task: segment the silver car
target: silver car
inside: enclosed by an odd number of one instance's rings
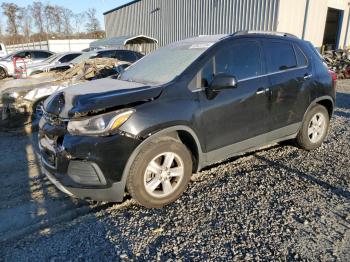
[[[69,63],[74,59],[82,54],[81,52],[67,52],[63,53],[59,53],[54,55],[39,63],[36,63],[32,64],[27,67],[26,75],[29,76],[44,72],[46,71],[53,66],[58,66],[64,64]]]
[[[54,55],[54,53],[49,51],[43,50],[23,50],[21,51],[17,51],[10,54],[0,59],[0,79],[3,79],[8,76],[12,76],[15,74],[14,61],[17,58],[16,68],[20,68],[24,66],[23,63],[27,66],[31,64],[41,62],[46,59]]]

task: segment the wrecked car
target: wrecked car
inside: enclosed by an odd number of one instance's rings
[[[27,65],[40,62],[54,55],[54,53],[50,51],[42,50],[25,50],[21,51],[17,51],[10,54],[0,59],[0,80],[5,78],[9,76],[14,76],[15,73],[14,62],[15,59],[19,59],[17,64],[16,67],[24,66],[23,65],[24,62]]]
[[[45,68],[45,72],[61,72],[65,71],[82,62],[88,59],[95,58],[112,58],[117,59],[120,61],[124,61],[129,63],[133,63],[144,56],[140,53],[139,52],[127,50],[117,49],[100,49],[98,50],[94,50],[89,52],[85,52],[83,53],[79,56],[69,62],[55,65],[52,65]]]
[[[10,127],[14,127],[20,124],[26,124],[31,122],[32,120],[41,118],[41,108],[45,99],[53,93],[63,89],[83,82],[112,76],[116,76],[122,71],[130,65],[130,63],[110,58],[96,58],[84,61],[65,72],[61,73],[44,73],[36,82],[36,78],[14,80],[13,83],[18,83],[17,87],[8,88],[2,92],[1,99],[3,109],[2,116],[2,121],[8,120],[2,125],[7,125]]]
[[[69,63],[74,59],[82,54],[81,52],[67,52],[65,53],[58,53],[39,63],[35,63],[27,66],[26,70],[22,73],[25,77],[30,76],[44,72],[49,71],[46,69],[54,66],[58,66],[62,64]]]
[[[185,190],[193,173],[209,165],[241,153],[284,140],[294,139],[300,147],[309,150],[319,147],[327,135],[330,120],[335,102],[335,81],[320,57],[314,52],[308,43],[288,34],[240,32],[232,35],[202,36],[181,41],[158,49],[132,65],[116,79],[98,80],[67,88],[49,97],[44,104],[44,112],[39,124],[39,144],[42,170],[53,184],[67,194],[81,198],[102,201],[121,202],[126,191],[140,204],[147,207],[158,208],[175,201]]]

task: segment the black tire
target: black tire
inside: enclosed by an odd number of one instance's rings
[[[7,73],[5,69],[0,67],[0,80],[5,79],[7,77]]]
[[[33,104],[32,113],[32,120],[40,120],[41,116],[42,116],[42,112],[38,112],[38,107],[43,106],[44,101],[48,98],[46,97],[44,98],[42,98],[37,101]]]
[[[192,174],[192,160],[191,155],[186,146],[177,140],[172,138],[165,138],[156,140],[149,143],[144,146],[136,157],[130,169],[126,183],[127,189],[131,196],[140,204],[148,208],[159,208],[175,201],[186,189]],[[183,174],[179,182],[174,181],[170,182],[174,185],[174,191],[169,195],[165,196],[159,195],[157,198],[149,193],[146,188],[146,182],[145,180],[150,173],[145,172],[147,168],[153,159],[162,154],[167,154],[167,152],[175,153],[177,157],[181,158],[183,166]],[[159,192],[164,191],[162,182],[154,192]],[[175,159],[174,161],[172,165],[176,164]],[[162,167],[164,164],[159,163]]]
[[[320,147],[326,137],[328,133],[329,125],[329,114],[327,110],[324,106],[318,104],[314,106],[307,112],[302,124],[302,126],[297,136],[296,141],[298,145],[302,148],[306,150],[312,150],[317,148]],[[313,142],[309,134],[309,128],[312,124],[311,121],[315,116],[320,114],[324,116],[324,118],[325,124],[322,132],[319,136],[317,140],[318,141]]]

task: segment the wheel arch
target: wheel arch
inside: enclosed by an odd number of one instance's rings
[[[194,131],[190,127],[186,126],[179,125],[177,126],[173,126],[163,129],[152,134],[140,143],[130,156],[124,168],[121,181],[120,182],[125,191],[126,180],[131,166],[136,157],[141,150],[144,145],[150,142],[163,137],[170,137],[179,140],[184,144],[185,144],[190,151],[193,158],[195,158],[193,168],[193,172],[196,172],[202,168],[205,161],[201,146],[198,137]]]
[[[334,99],[330,96],[322,96],[313,100],[308,107],[304,114],[303,118],[304,120],[307,113],[308,113],[311,108],[317,104],[324,106],[327,110],[329,114],[329,117],[331,117],[333,113],[334,109]]]

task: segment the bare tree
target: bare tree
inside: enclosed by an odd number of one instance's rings
[[[53,29],[55,25],[54,20],[55,7],[49,4],[47,4],[44,8],[44,14],[45,20],[46,32],[49,34],[53,32],[55,30]]]
[[[2,10],[3,8],[3,13],[7,18],[7,32],[11,35],[17,36],[18,34],[18,20],[19,16],[20,8],[19,6],[13,3],[7,3],[5,2],[1,4]]]
[[[18,19],[19,21],[19,25],[24,36],[27,40],[29,40],[32,30],[32,24],[33,20],[30,12],[27,11],[30,10],[30,6],[26,7],[28,8],[20,8]]]
[[[33,17],[35,25],[38,30],[39,33],[42,34],[44,33],[44,19],[45,21],[44,12],[44,4],[43,6],[42,2],[33,2],[33,4],[31,8],[32,17]]]
[[[73,12],[69,9],[65,8],[62,8],[61,11],[62,17],[63,31],[66,36],[70,35],[72,32],[72,28],[71,21],[74,16]]]
[[[73,18],[74,20],[74,32],[80,34],[83,30],[83,25],[85,24],[86,16],[85,12],[80,13],[74,14]]]
[[[86,11],[87,24],[86,22],[86,28],[88,32],[93,33],[99,31],[100,31],[100,24],[96,16],[96,10],[95,8],[91,8]]]

